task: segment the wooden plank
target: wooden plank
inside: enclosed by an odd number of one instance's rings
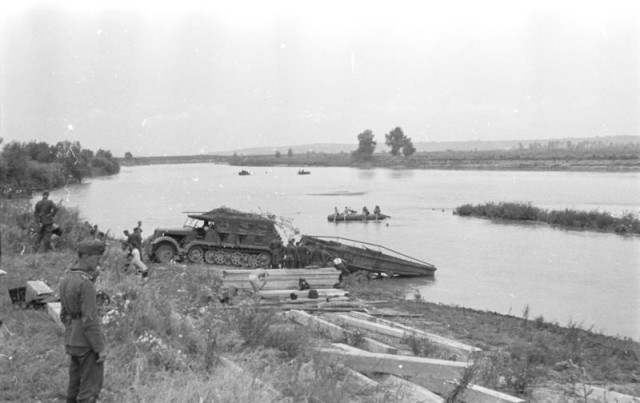
[[[334,347],[335,348],[318,348],[320,352],[327,357],[343,363],[355,370],[366,372],[378,372],[396,375],[410,380],[430,390],[440,394],[447,391],[446,382],[455,379],[460,379],[464,371],[469,364],[460,362],[418,357],[386,354],[350,351]]]
[[[261,290],[259,293],[261,297],[266,299],[273,298],[277,299],[280,298],[290,298],[290,294],[294,294],[300,297],[307,297],[309,293],[309,290]],[[318,294],[318,296],[323,298],[330,297],[343,297],[348,295],[348,292],[340,289],[329,288],[327,289],[314,289]]]
[[[582,383],[576,383],[574,386],[575,393],[580,397],[586,399],[585,402],[620,403],[640,403],[640,397],[628,395],[613,391],[609,391],[604,388]]]
[[[302,325],[308,326],[313,329],[325,334],[335,341],[343,341],[348,339],[348,336],[355,340],[356,336],[355,333],[342,328],[341,327],[326,321],[322,319],[299,310],[292,310],[287,313],[287,317]],[[372,352],[377,352],[389,354],[397,354],[397,348],[385,344],[370,338],[363,337],[361,346],[365,350]]]
[[[273,281],[273,280],[268,278],[267,282],[263,288],[265,290],[285,290],[283,289],[299,290],[299,284],[298,280]],[[222,286],[224,288],[228,288],[232,286],[239,289],[251,289],[251,286],[248,280],[244,281],[223,281]],[[332,288],[336,284],[333,282],[327,282],[310,280],[308,283],[313,289],[323,289]]]
[[[462,354],[466,357],[474,353],[483,351],[479,348],[472,346],[441,336],[430,333],[398,323],[372,316],[365,313],[355,312],[349,315],[359,319],[370,321],[377,323],[404,330],[415,336],[419,336],[450,351]]]
[[[267,269],[266,271],[268,276],[296,275],[297,276],[315,274],[313,273],[324,274],[340,274],[340,271],[332,267],[326,267],[328,268],[298,269]],[[222,270],[223,277],[229,275],[239,274],[241,275],[246,273],[248,275],[254,273],[259,269],[253,270],[249,270],[232,269],[228,270]]]
[[[46,296],[53,296],[53,291],[47,284],[40,280],[35,281],[26,281],[25,302],[27,303],[34,300],[38,300]]]
[[[61,307],[61,303],[59,302],[50,302],[46,304],[48,314],[56,323],[59,327],[63,328],[64,326],[60,319]]]
[[[300,324],[307,326],[324,334],[325,334],[334,340],[346,340],[347,336],[346,330],[341,327],[314,316],[302,311],[296,310],[292,310],[287,313],[288,318]]]
[[[525,403],[526,400],[477,385],[469,384],[463,392],[459,395],[461,400],[466,402],[483,403]],[[443,395],[445,396],[451,393],[455,389],[457,382],[446,382],[443,388]]]
[[[392,375],[384,375],[380,383],[393,391],[393,396],[401,401],[406,402],[442,403],[446,400],[440,396],[421,386],[417,385],[402,378]]]

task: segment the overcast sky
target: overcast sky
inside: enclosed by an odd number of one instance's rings
[[[136,155],[190,154],[262,146],[278,146],[332,142],[357,144],[357,134],[370,128],[381,146],[385,134],[398,125],[414,141],[517,140],[640,134],[640,2],[626,1],[436,1],[432,2],[374,1],[264,1],[186,2],[109,1],[104,3],[63,1],[7,6],[2,10],[0,82],[0,136],[8,140],[57,142],[66,139],[80,141],[84,147],[109,149],[118,157],[129,151]]]

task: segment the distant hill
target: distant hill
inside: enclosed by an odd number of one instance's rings
[[[484,141],[479,140],[473,141],[443,142],[415,142],[414,146],[418,152],[443,151],[473,151],[504,150],[522,147],[527,147],[531,144],[538,143],[545,146],[548,142],[555,142],[563,147],[569,142],[574,145],[584,142],[598,142],[604,145],[613,144],[623,144],[632,143],[640,146],[640,136],[606,136],[604,137],[568,138],[552,139],[522,140]],[[301,154],[309,152],[334,154],[343,152],[349,153],[357,148],[357,144],[320,143],[313,144],[239,149],[210,153],[212,155],[231,155],[235,154],[248,156],[253,155],[271,155],[278,151],[285,156],[290,148],[294,154]],[[388,152],[389,148],[378,139],[377,152],[381,153]]]

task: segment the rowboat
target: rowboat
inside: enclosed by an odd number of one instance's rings
[[[431,264],[390,249],[380,245],[338,237],[302,235],[301,242],[310,245],[314,245],[335,259],[336,257],[341,259],[349,272],[353,273],[363,271],[371,275],[385,275],[389,277],[433,277],[437,268]]]
[[[379,221],[384,220],[391,217],[384,214],[370,214],[366,216],[363,214],[334,214],[327,215],[327,220],[331,222],[336,222],[336,223],[340,222],[355,221]]]

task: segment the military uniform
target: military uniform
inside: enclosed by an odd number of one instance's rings
[[[294,268],[297,258],[296,248],[293,242],[293,240],[290,240],[288,244],[286,245],[285,250],[285,261],[284,266],[287,268]]]
[[[105,350],[105,342],[101,328],[96,299],[95,278],[88,272],[79,268],[75,268],[66,272],[61,279],[59,289],[61,301],[61,311],[60,318],[65,327],[65,350],[70,357],[69,380],[67,396],[67,402],[94,402],[98,399],[104,377],[104,367],[103,362],[98,362],[100,355]],[[89,255],[98,255],[99,250],[104,251],[104,244],[99,242],[82,242],[78,248],[79,252]]]
[[[54,202],[46,198],[44,198],[37,203],[36,204],[34,214],[36,220],[40,225],[40,230],[38,234],[37,245],[39,249],[40,243],[44,241],[44,248],[45,252],[52,249],[51,239],[53,231],[53,218],[58,210]]]

